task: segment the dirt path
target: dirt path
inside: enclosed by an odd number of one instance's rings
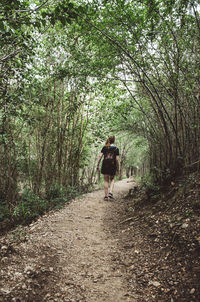
[[[110,218],[115,212],[115,206],[119,203],[122,196],[126,194],[131,187],[133,187],[133,183],[124,180],[119,182],[115,185],[115,193],[116,201],[103,201],[104,194],[102,190],[87,194],[83,197],[75,200],[69,205],[60,211],[54,212],[41,218],[19,234],[24,233],[24,237],[29,239],[23,243],[13,245],[10,253],[5,243],[5,250],[7,248],[7,253],[2,259],[1,266],[2,280],[2,289],[0,297],[0,301],[14,301],[18,302],[23,301],[57,301],[62,302],[66,301],[107,302],[136,301],[130,295],[128,291],[123,273],[115,261],[115,256],[118,251],[118,238],[113,237],[110,227],[111,222]],[[9,264],[9,274],[7,268]]]

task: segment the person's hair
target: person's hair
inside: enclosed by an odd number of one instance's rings
[[[109,136],[107,140],[106,141],[105,145],[107,148],[111,147],[109,146],[115,142],[115,136]]]

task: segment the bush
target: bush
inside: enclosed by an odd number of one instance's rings
[[[49,190],[46,195],[46,197],[48,200],[52,200],[58,198],[66,197],[67,191],[65,187],[61,186],[56,184],[57,185],[53,185]]]
[[[67,188],[67,192],[66,190],[68,198],[71,199],[75,198],[78,194],[78,189],[76,187],[68,186]]]
[[[46,211],[48,207],[48,203],[46,200],[42,199],[36,195],[30,190],[25,190],[22,194],[21,198],[20,199],[15,207],[13,211],[13,215],[14,219],[22,221],[20,220],[23,220],[25,222],[33,220],[33,219],[42,214]]]
[[[2,202],[0,201],[1,202],[0,207],[0,222],[3,221],[8,220],[10,217],[10,212],[9,208],[5,202]]]
[[[59,208],[64,204],[74,198],[78,195],[78,192],[76,188],[74,187],[68,186],[67,188],[59,185],[55,185],[51,187],[47,194],[47,198],[50,202],[51,206],[51,208]]]
[[[156,185],[154,180],[154,176],[151,175],[153,174],[146,174],[141,181],[141,187],[146,193],[148,197],[148,199],[153,200],[151,201],[156,200],[160,198],[160,186]]]
[[[159,191],[160,189],[160,187],[159,186],[155,184],[155,180],[153,175],[149,173],[150,174],[146,174],[141,180],[141,187],[145,189],[146,190]]]
[[[0,200],[0,222],[8,226],[20,224],[25,224],[29,223],[35,219],[39,216],[43,214],[48,210],[61,208],[64,204],[74,198],[78,195],[78,190],[74,187],[69,186],[66,188],[62,186],[56,185],[51,187],[47,194],[46,198],[42,198],[29,189],[24,190],[24,191],[20,197],[16,202],[10,209],[6,202]]]

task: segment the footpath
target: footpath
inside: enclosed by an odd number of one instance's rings
[[[116,260],[120,258],[119,238],[114,234],[113,230],[118,223],[117,219],[118,205],[123,202],[123,198],[133,186],[133,183],[123,179],[115,184],[115,201],[103,201],[104,194],[102,189],[85,195],[73,201],[63,209],[58,211],[52,212],[42,217],[27,227],[19,228],[2,238],[1,239],[1,262],[0,301],[3,302],[11,301],[16,302],[40,302],[44,301],[71,302],[79,302],[83,301],[90,302],[107,302],[136,301],[129,291],[127,286],[125,277],[122,268]]]

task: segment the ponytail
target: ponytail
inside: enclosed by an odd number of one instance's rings
[[[109,138],[107,139],[105,144],[106,148],[109,148],[110,147],[110,143]]]
[[[111,144],[115,142],[115,136],[110,136],[106,141],[105,145],[107,149],[108,148],[109,148]]]

